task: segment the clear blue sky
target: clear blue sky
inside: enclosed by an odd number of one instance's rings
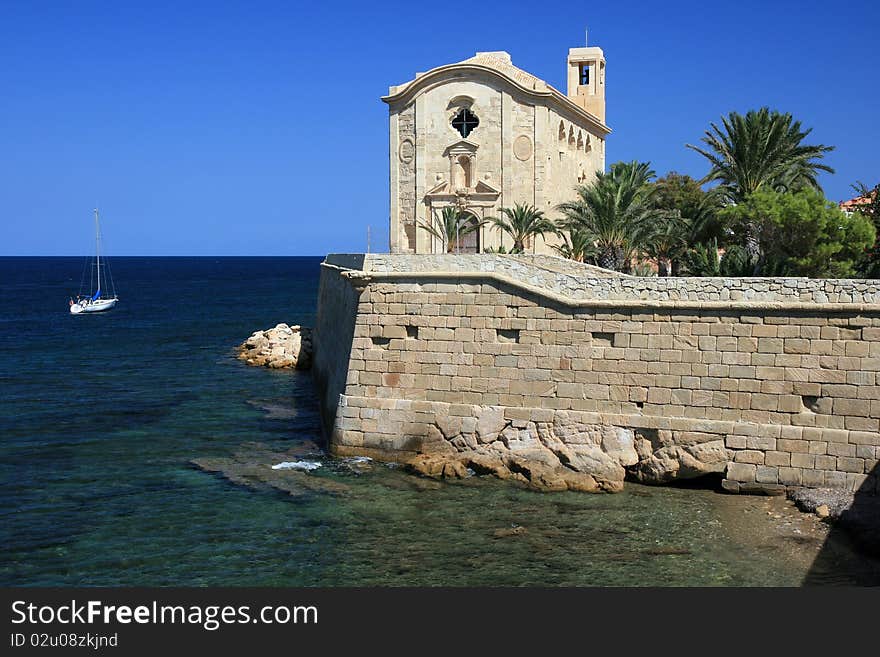
[[[118,255],[298,255],[364,250],[367,224],[372,225],[374,250],[388,248],[387,108],[378,98],[419,71],[468,57],[478,50],[508,50],[516,64],[563,90],[567,48],[582,45],[584,26],[589,24],[591,45],[602,46],[607,57],[608,160],[649,159],[659,174],[672,169],[699,177],[707,171],[704,160],[684,148],[724,113],[767,105],[792,113],[814,129],[811,140],[837,146],[828,160],[838,174],[821,178],[827,195],[836,200],[850,196],[850,182],[880,182],[880,91],[878,87],[879,2],[618,2],[312,2],[54,2],[0,0],[0,255],[82,254],[91,252],[91,209],[100,204],[108,249]]]

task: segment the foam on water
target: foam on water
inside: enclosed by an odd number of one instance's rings
[[[310,461],[303,460],[299,461],[286,461],[271,466],[273,470],[285,470],[289,469],[305,471],[312,471],[321,467],[323,463],[316,461]]]

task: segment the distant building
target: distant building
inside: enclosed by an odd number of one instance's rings
[[[558,204],[574,198],[574,186],[590,181],[605,165],[605,138],[611,132],[605,122],[605,57],[600,47],[570,48],[568,57],[567,94],[562,93],[540,79],[513,65],[507,52],[482,52],[469,59],[420,73],[411,81],[391,88],[383,99],[390,107],[390,249],[392,253],[433,253],[443,250],[442,242],[417,226],[435,221],[445,207],[454,206],[469,214],[471,221],[500,214],[500,208],[526,202],[551,215]],[[495,229],[485,225],[455,246],[459,252],[478,252],[512,244]],[[555,237],[548,236],[547,241],[537,240],[530,250],[548,253]]]
[[[863,206],[869,205],[872,201],[872,198],[869,194],[864,196],[859,196],[839,203],[839,208],[848,215],[852,214]]]

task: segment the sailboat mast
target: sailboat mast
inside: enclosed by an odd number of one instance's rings
[[[97,291],[100,292],[101,288],[101,280],[100,257],[100,233],[99,226],[98,209],[94,208],[96,235],[96,259],[97,281]]]

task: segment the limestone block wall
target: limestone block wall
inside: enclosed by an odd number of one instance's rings
[[[333,257],[341,266],[321,266],[316,324],[312,335],[313,351],[312,373],[320,395],[322,421],[325,427],[332,427],[335,420],[340,395],[344,392],[350,364],[355,325],[358,319],[359,292],[339,273],[349,270],[357,270],[363,267],[364,255],[337,255]]]
[[[575,199],[574,185],[592,182],[597,172],[605,170],[604,139],[572,121],[570,116],[548,107],[545,128],[538,136],[541,142],[539,149],[547,170],[550,174],[550,183],[547,187],[543,205],[538,208],[551,214],[558,203]]]
[[[801,485],[875,489],[880,447],[880,288],[875,281],[788,279],[646,279],[607,274],[602,278],[563,260],[495,256],[373,256],[366,256],[359,270],[343,259],[329,255],[323,272],[315,359],[327,410],[325,418],[334,451],[403,460],[439,452],[471,469],[495,471],[501,461],[517,477],[550,482],[549,487],[618,490],[625,470],[643,481],[663,481],[715,471],[724,473],[729,490]],[[335,349],[333,359],[320,352]]]

